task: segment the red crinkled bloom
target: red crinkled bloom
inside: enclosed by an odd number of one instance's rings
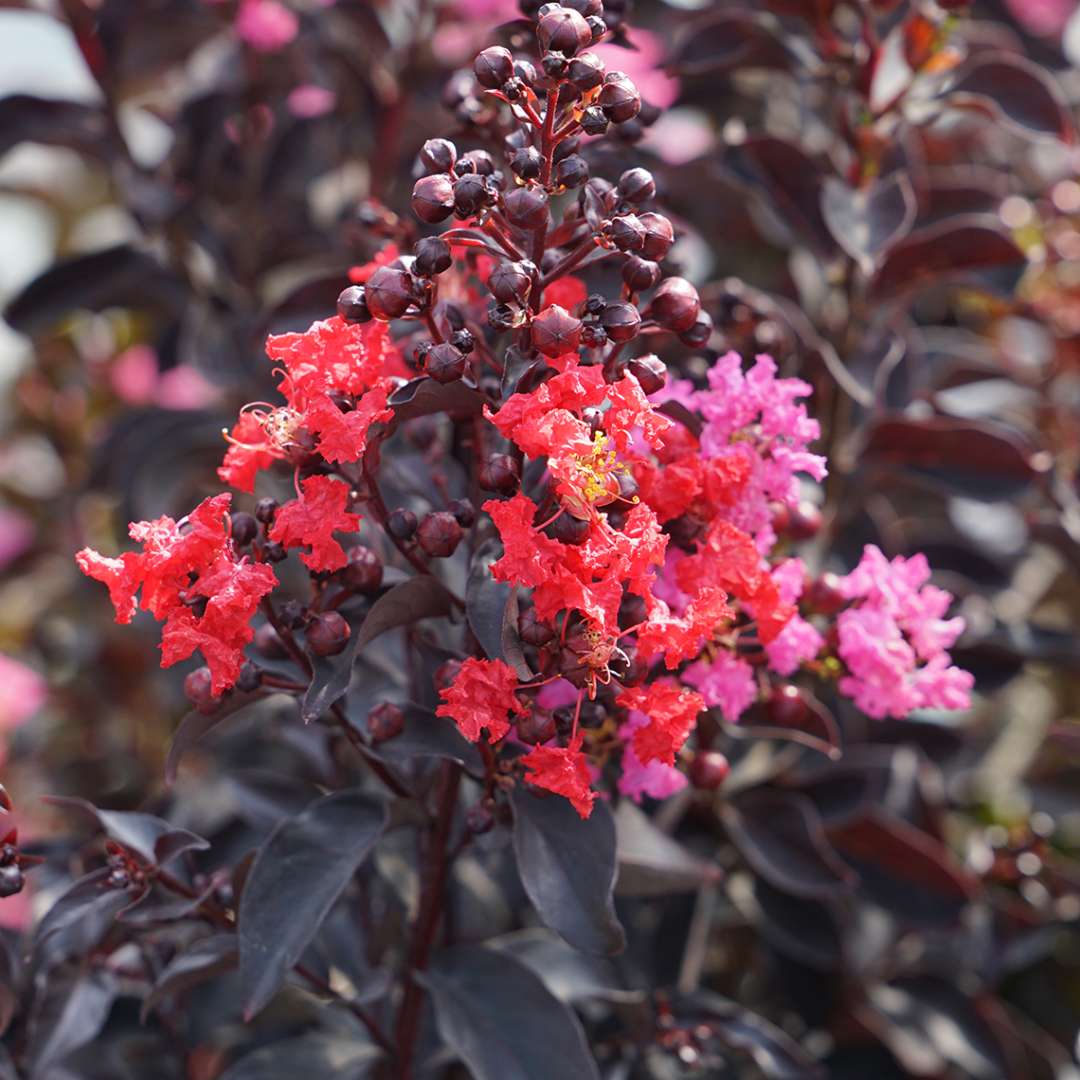
[[[116,622],[122,624],[130,623],[137,609],[136,595],[141,581],[141,556],[130,551],[116,558],[105,557],[92,549],[86,548],[79,551],[75,556],[77,564],[84,574],[106,585],[116,612]]]
[[[659,603],[637,635],[638,652],[644,658],[649,660],[663,654],[666,667],[673,671],[681,662],[698,657],[706,643],[716,635],[717,627],[734,619],[735,613],[727,603],[727,594],[718,587],[706,587],[688,605],[682,617],[673,617],[668,614],[666,606]]]
[[[437,708],[436,714],[453,719],[465,737],[474,743],[479,739],[483,729],[487,728],[489,741],[496,742],[506,734],[510,726],[507,718],[509,713],[524,714],[527,710],[514,694],[519,680],[514,670],[502,660],[465,659],[454,682],[440,691],[444,703]]]
[[[579,278],[572,276],[565,276],[554,281],[544,289],[544,297],[545,305],[557,305],[567,310],[571,311],[587,299],[587,290],[585,284]]]
[[[596,794],[591,788],[591,778],[586,756],[581,752],[582,738],[580,734],[566,747],[537,746],[521,760],[530,773],[525,777],[529,783],[567,798],[581,817],[586,820],[591,814]]]
[[[246,411],[241,413],[228,438],[230,444],[227,450],[222,464],[217,471],[219,479],[242,492],[253,493],[257,473],[270,467],[274,461],[284,457],[283,452],[271,443],[259,418],[254,412]]]
[[[387,244],[373,256],[372,260],[364,264],[350,267],[348,271],[348,278],[352,284],[364,284],[377,269],[394,261],[401,255],[398,246],[392,242]]]
[[[305,479],[301,485],[302,496],[281,506],[275,515],[270,535],[271,539],[287,547],[310,546],[311,552],[300,555],[302,560],[310,569],[317,571],[333,571],[343,567],[347,560],[344,550],[331,534],[336,531],[353,532],[359,528],[360,516],[345,511],[349,496],[349,488],[346,483],[328,476],[317,475]]]
[[[606,398],[611,404],[604,414],[602,422],[605,431],[611,436],[619,450],[625,452],[630,448],[635,430],[639,430],[646,442],[655,449],[664,445],[664,434],[675,424],[672,420],[658,411],[648,400],[635,376],[628,374],[606,388]]]
[[[321,392],[332,390],[359,395],[389,375],[408,376],[385,322],[373,321],[363,324],[351,324],[336,316],[316,323],[303,333],[288,333],[269,337],[266,346],[268,356],[284,368],[286,376],[280,389],[293,408],[302,414],[310,398]]]
[[[649,723],[633,731],[632,742],[634,752],[642,763],[658,760],[668,765],[674,765],[676,752],[682,747],[696,723],[697,717],[706,707],[705,702],[700,694],[668,682],[657,682],[644,687],[626,688],[616,699],[617,704],[631,710],[639,711],[648,717]]]
[[[273,570],[267,565],[234,560],[223,555],[216,564],[200,576],[192,591],[207,598],[205,613],[197,619],[190,608],[180,608],[170,616],[164,627],[162,637],[162,668],[188,657],[197,649],[201,651],[211,673],[212,691],[216,696],[235,683],[244,660],[243,648],[254,638],[250,622],[263,598],[278,584]]]
[[[384,380],[382,384],[373,388],[361,396],[351,411],[343,413],[329,396],[324,394],[317,397],[303,414],[303,422],[307,430],[318,437],[317,451],[329,462],[357,462],[364,454],[369,429],[373,423],[389,420],[394,412],[388,405],[388,381]]]
[[[748,605],[757,621],[759,637],[764,644],[772,643],[795,612],[793,606],[783,603],[776,585],[771,577],[753,540],[749,535],[728,522],[718,519],[712,523],[697,553],[681,560],[676,569],[676,578],[680,588],[696,597],[707,587],[718,586]]]

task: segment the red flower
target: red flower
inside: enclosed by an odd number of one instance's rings
[[[394,412],[387,405],[388,391],[386,385],[380,385],[363,394],[351,411],[343,413],[328,395],[319,395],[308,408],[303,417],[305,427],[320,439],[316,448],[326,460],[332,462],[354,462],[359,460],[365,451],[368,432],[373,423],[389,420]]]
[[[116,559],[104,556],[92,549],[84,548],[76,554],[76,562],[82,572],[91,578],[107,585],[116,613],[116,622],[122,624],[130,623],[137,609],[136,595],[141,581],[141,556],[132,552],[125,553]]]
[[[544,304],[557,305],[567,310],[571,311],[587,299],[587,290],[584,284],[579,278],[572,276],[567,276],[557,279],[544,289]]]
[[[271,441],[259,415],[249,410],[241,413],[231,432],[226,436],[229,444],[222,465],[216,470],[220,479],[238,490],[249,493],[253,493],[257,472],[271,467],[274,461],[284,457],[282,450]]]
[[[684,661],[696,658],[706,643],[715,636],[719,625],[729,623],[736,615],[727,602],[727,594],[720,588],[707,587],[690,603],[682,617],[671,617],[666,606],[658,602],[647,622],[637,633],[638,653],[647,660],[663,654],[667,669],[673,670]]]
[[[346,483],[328,476],[316,475],[302,481],[300,497],[283,505],[276,513],[270,535],[271,539],[287,547],[310,546],[311,551],[301,555],[301,559],[310,569],[318,571],[334,571],[344,566],[347,560],[344,550],[331,534],[336,531],[353,532],[359,528],[360,517],[345,511],[350,489]]]
[[[390,242],[375,254],[372,260],[362,265],[351,267],[348,271],[348,278],[352,284],[364,284],[377,269],[394,261],[400,256],[400,252],[396,244]]]
[[[474,743],[480,738],[482,729],[487,728],[489,741],[496,742],[506,734],[510,726],[507,718],[509,713],[524,714],[527,710],[514,694],[519,679],[513,669],[501,660],[481,660],[470,658],[465,660],[452,685],[441,690],[440,694],[444,702],[436,711],[437,715],[453,719],[465,737]]]
[[[591,777],[586,757],[581,752],[582,737],[580,733],[567,747],[537,746],[521,760],[530,773],[526,777],[529,783],[567,798],[581,817],[586,820],[591,814],[596,795],[591,789]]]
[[[616,699],[617,705],[643,713],[650,722],[634,731],[632,741],[634,752],[642,763],[659,760],[668,765],[674,765],[675,755],[685,742],[696,723],[698,714],[707,707],[701,695],[671,683],[662,682],[624,690]]]

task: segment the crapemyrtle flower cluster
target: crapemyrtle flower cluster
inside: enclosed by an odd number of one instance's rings
[[[677,230],[656,207],[656,186],[647,169],[631,167],[612,182],[591,175],[595,143],[638,118],[642,100],[633,82],[589,50],[609,32],[599,0],[538,7],[535,56],[490,46],[476,57],[469,93],[491,107],[501,146],[462,152],[448,139],[431,139],[420,151],[411,208],[428,230],[405,255],[405,233],[351,275],[334,317],[267,342],[283,400],[246,406],[230,433],[220,478],[251,495],[261,472],[292,470],[296,498],[234,513],[228,493],[207,500],[180,523],[164,518],[131,526],[143,550],[109,558],[87,549],[78,555],[82,570],[108,585],[120,621],[129,621],[139,605],[164,622],[161,655],[166,666],[200,651],[210,671],[188,690],[204,708],[236,684],[250,691],[263,679],[252,649],[284,635],[299,681],[267,683],[302,694],[307,680],[294,633],[317,655],[340,653],[352,632],[337,608],[352,592],[372,596],[382,588],[383,563],[371,548],[346,540],[362,526],[381,529],[411,573],[439,577],[438,561],[498,540],[490,577],[514,587],[519,607],[513,656],[488,654],[467,627],[457,596],[448,633],[460,655],[439,671],[440,705],[430,723],[454,722],[466,739],[484,744],[491,791],[516,780],[567,798],[583,818],[612,787],[631,799],[668,797],[687,783],[716,788],[727,771],[720,754],[686,748],[702,712],[712,709],[731,724],[772,694],[798,706],[797,673],[831,678],[869,716],[907,716],[913,709],[966,707],[972,680],[947,655],[963,624],[945,616],[952,597],[928,584],[924,558],[887,560],[873,547],[844,579],[811,578],[801,559],[781,554],[777,524],[799,511],[803,482],[823,480],[827,462],[812,449],[820,430],[807,411],[808,384],[779,376],[772,357],[721,356],[701,384],[669,374],[645,339],[668,333],[688,350],[707,346],[713,326],[692,283],[664,272]],[[433,483],[427,516],[385,505],[378,481],[381,448],[396,431],[431,420],[401,408],[424,390],[457,434],[428,453],[457,453],[484,502],[444,498]],[[294,552],[313,577],[313,601],[274,606],[275,565]],[[385,707],[368,732],[389,739],[402,729]]]

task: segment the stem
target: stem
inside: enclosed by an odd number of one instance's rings
[[[576,267],[588,257],[597,248],[597,242],[594,237],[590,236],[578,247],[569,253],[544,276],[540,287],[545,288],[554,281],[560,278]]]
[[[365,761],[374,773],[392,793],[401,798],[414,799],[415,795],[387,766],[372,753],[369,747],[350,723],[340,703],[336,703],[331,708],[331,712],[347,739]]]
[[[313,668],[310,660],[300,648],[291,631],[280,619],[270,599],[266,597],[260,603],[260,607],[275,630],[292,659],[310,676],[313,674]]]
[[[404,992],[395,1030],[395,1042],[397,1049],[397,1065],[396,1080],[412,1080],[415,1046],[419,1032],[423,990],[414,975],[427,967],[443,913],[446,883],[452,859],[448,846],[461,775],[460,767],[448,761],[442,771],[442,788],[434,823],[434,832],[428,849],[425,882],[408,960]]]

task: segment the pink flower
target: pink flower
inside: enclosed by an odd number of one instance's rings
[[[721,650],[710,664],[702,659],[690,666],[684,673],[684,681],[698,689],[708,706],[720,708],[725,720],[734,724],[756,698],[757,690],[751,665],[746,661],[736,657],[729,652]]]
[[[234,31],[245,43],[258,52],[271,53],[279,51],[296,38],[299,27],[299,20],[295,14],[276,0],[242,0],[234,26]]]
[[[666,74],[662,69],[666,54],[666,48],[662,38],[652,32],[638,28],[628,29],[627,37],[633,47],[629,49],[614,44],[602,43],[591,50],[601,57],[609,71],[621,71],[626,73],[636,85],[644,100],[657,108],[667,109],[679,98],[680,85],[678,80]]]
[[[47,696],[47,688],[44,680],[33,668],[0,653],[0,732],[5,732],[21,725],[31,718],[43,705]],[[0,761],[6,754],[6,747],[0,741]]]
[[[1061,33],[1077,6],[1076,0],[1006,0],[1006,4],[1013,15],[1030,33],[1041,36],[1049,36]]]
[[[196,368],[189,364],[181,364],[161,374],[157,384],[155,398],[157,404],[163,408],[174,410],[189,410],[205,408],[217,398],[217,390]]]
[[[799,615],[794,614],[775,639],[764,646],[770,667],[779,674],[786,676],[793,674],[803,663],[816,657],[824,646],[825,640],[816,628]],[[802,594],[805,577],[805,568],[801,559],[792,558],[783,561],[772,570],[771,576],[779,592],[781,601],[786,604],[795,604]]]
[[[302,119],[322,116],[332,111],[336,104],[337,96],[334,91],[319,86],[315,84],[303,84],[294,88],[287,97],[287,106],[292,115]]]
[[[649,724],[649,718],[639,711],[632,710],[628,714],[628,719],[619,729],[618,734],[625,742],[622,759],[622,772],[618,782],[619,792],[640,804],[643,795],[656,799],[665,799],[683,789],[687,783],[686,776],[676,768],[656,759],[643,764],[634,749],[632,742],[633,732]]]
[[[145,405],[152,401],[158,378],[158,359],[154,349],[144,344],[138,344],[130,347],[117,355],[109,366],[109,381],[113,390],[122,401],[130,405]]]
[[[952,665],[948,650],[964,628],[963,618],[943,619],[952,599],[950,594],[926,583],[931,573],[925,555],[889,560],[873,545],[866,547],[859,565],[839,585],[845,596],[862,602],[842,612],[837,619],[839,653],[850,672],[839,683],[840,692],[852,697],[858,707],[872,717],[903,717],[916,709],[967,709],[974,681],[971,674]]]

